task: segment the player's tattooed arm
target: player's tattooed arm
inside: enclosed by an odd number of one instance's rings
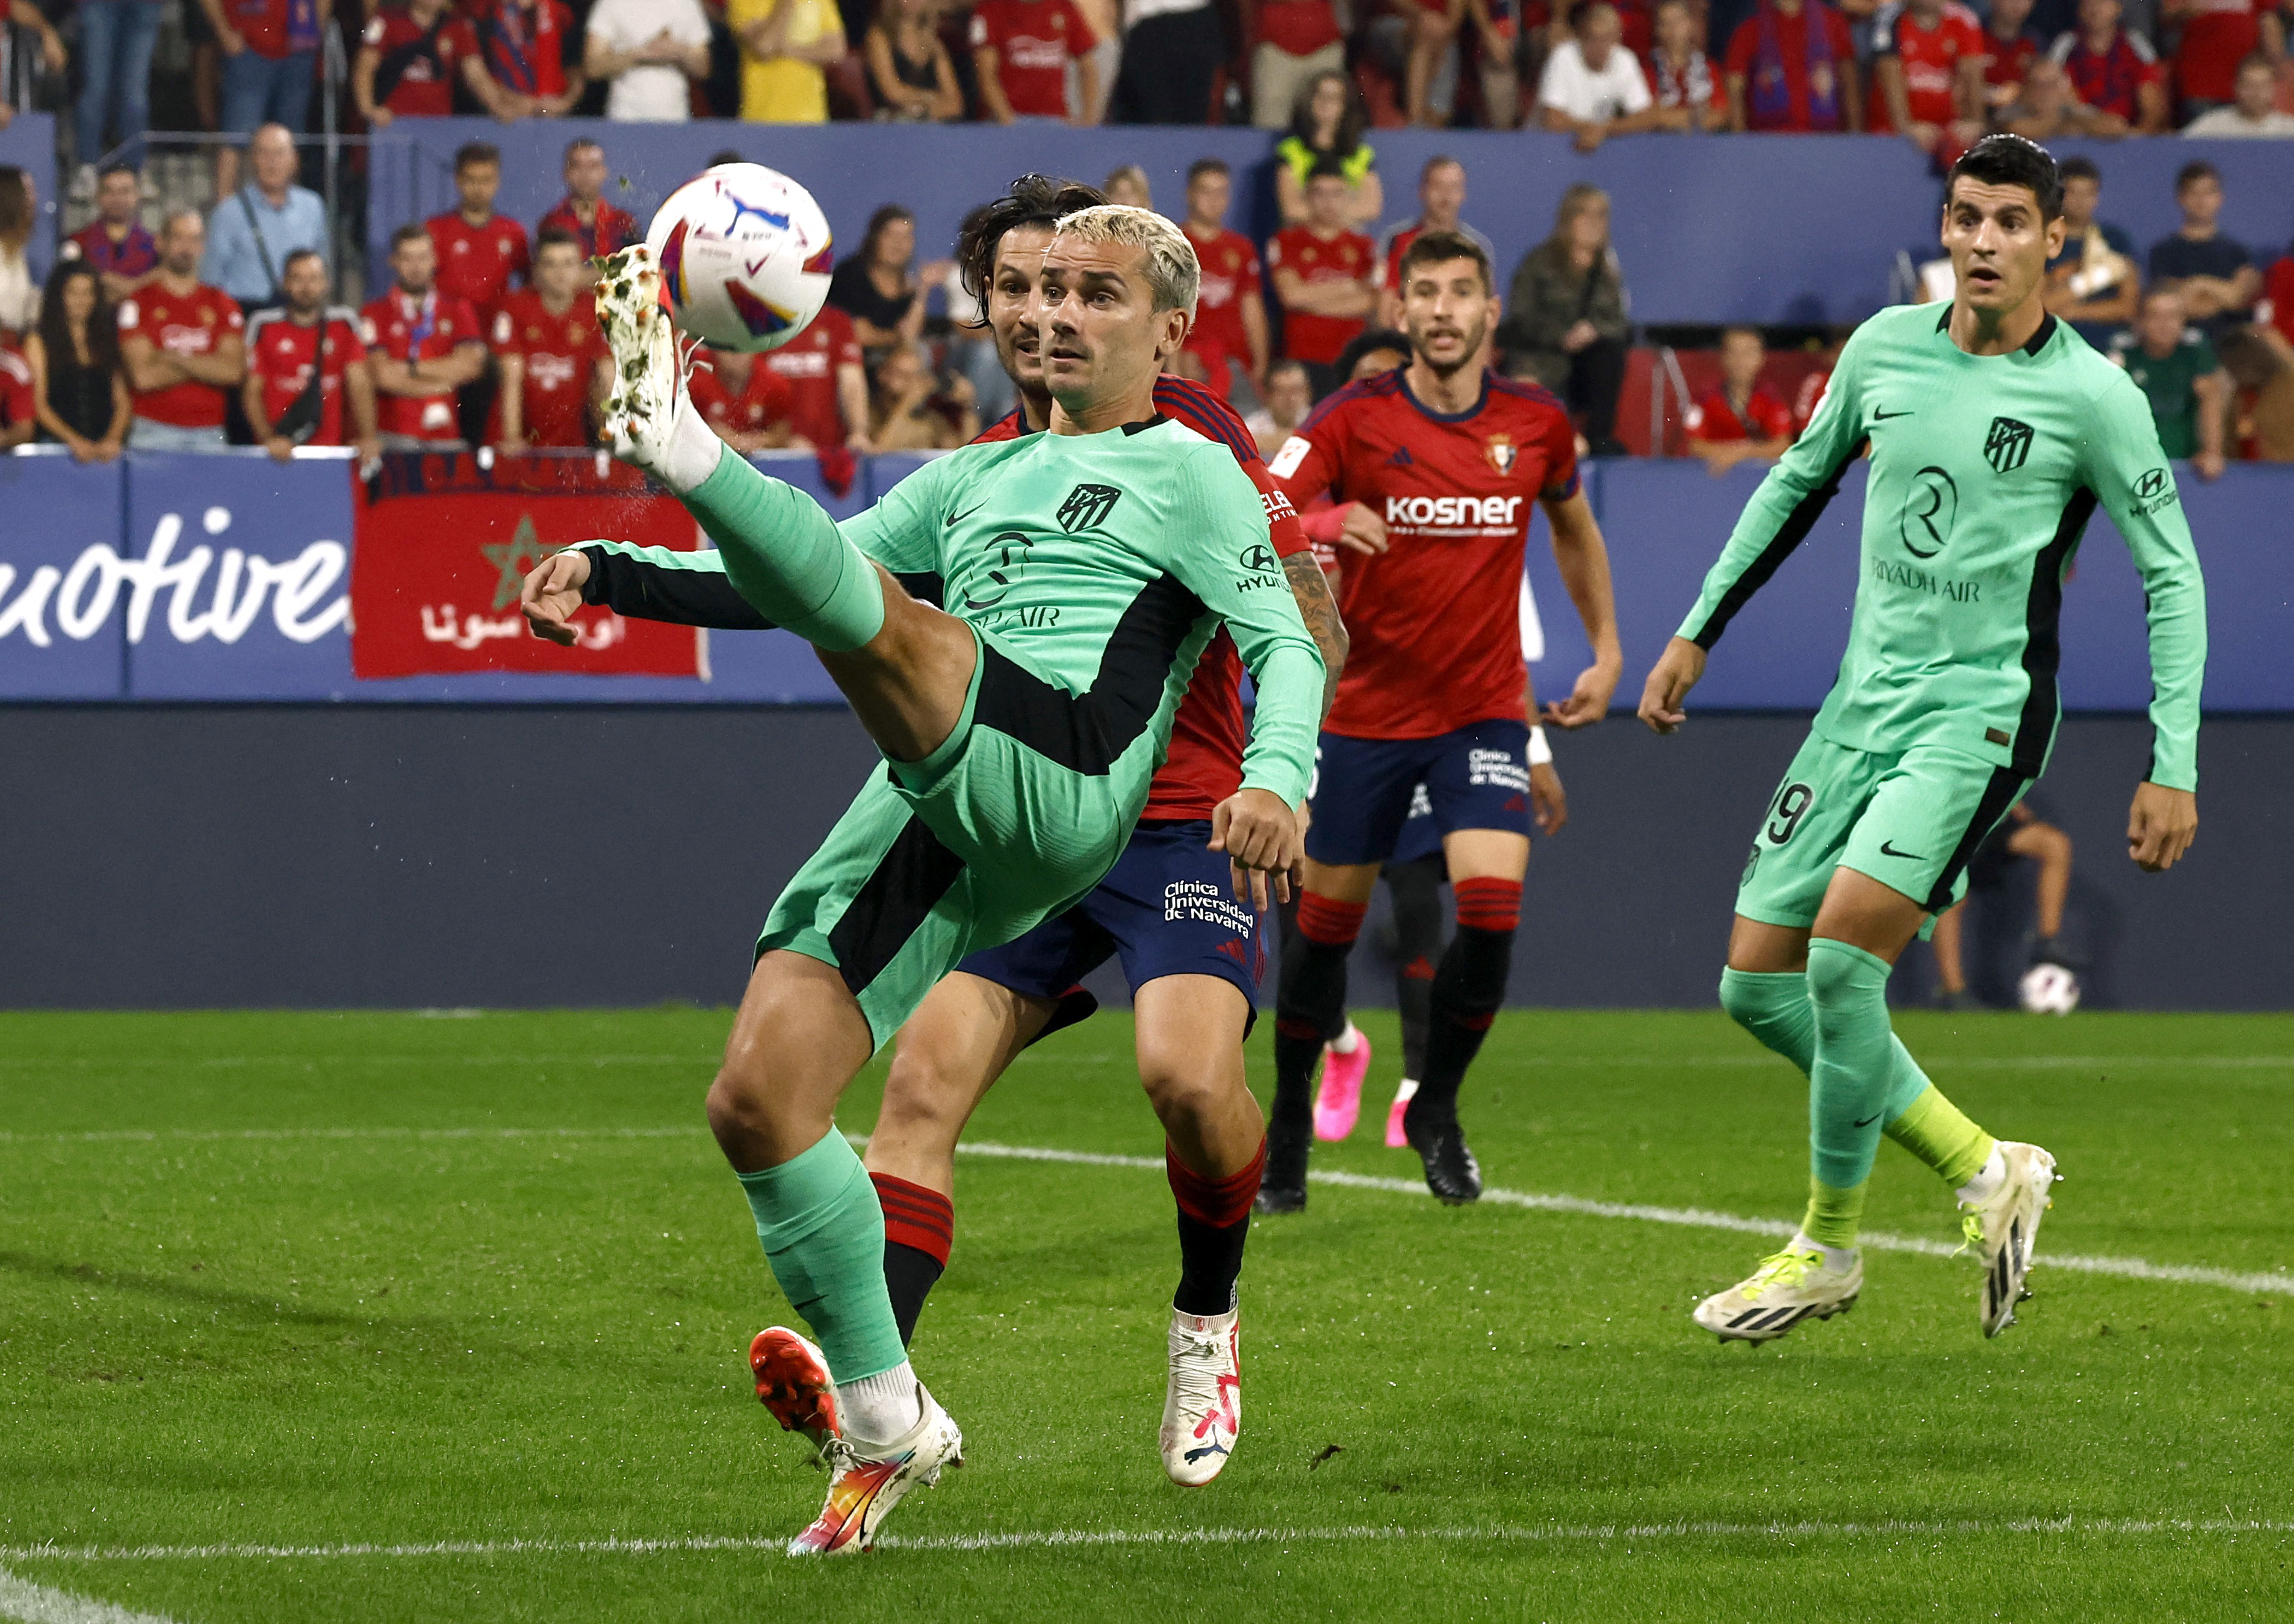
[[[1322,716],[1328,716],[1337,695],[1340,676],[1348,654],[1349,639],[1323,572],[1311,551],[1301,551],[1283,559],[1284,572],[1307,629],[1323,656],[1326,674]]]

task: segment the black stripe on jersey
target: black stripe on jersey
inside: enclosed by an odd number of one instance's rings
[[[2057,721],[2059,704],[2056,679],[2060,661],[2059,627],[2062,575],[2099,501],[2093,491],[2082,488],[2075,491],[2062,513],[2054,537],[2036,557],[2027,599],[2026,643],[2021,661],[2029,684],[2012,749],[2010,767],[2026,779],[2038,777]]]
[[[1101,664],[1089,691],[1080,696],[1053,685],[1015,662],[984,637],[981,643],[982,675],[974,712],[974,724],[992,727],[1070,770],[1092,776],[1105,775],[1116,759],[1146,728],[1162,702],[1165,685],[1179,648],[1207,611],[1204,603],[1174,577],[1160,575],[1143,588],[1124,613],[1103,648]]]
[[[1839,489],[1846,470],[1862,452],[1865,443],[1860,441],[1848,450],[1822,483],[1801,499],[1761,553],[1729,588],[1692,641],[1709,652],[1743,606],[1806,538]]]
[[[2000,824],[2014,800],[2030,781],[2030,777],[2013,767],[1993,768],[1975,810],[1924,904],[1929,912],[1940,914],[1950,906],[1954,884],[1987,836]]]
[[[592,571],[582,591],[584,604],[603,604],[628,618],[736,630],[773,629],[776,626],[748,604],[724,572],[666,567],[614,550],[594,547],[582,548],[589,556]],[[943,583],[936,572],[897,573],[894,578],[913,598],[939,608],[943,603]]]
[[[828,939],[844,984],[856,997],[883,971],[963,873],[965,864],[913,815],[832,928]]]

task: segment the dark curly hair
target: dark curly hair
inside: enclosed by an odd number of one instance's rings
[[[1997,133],[1976,142],[1953,164],[1947,178],[1946,202],[1949,202],[1953,183],[1964,175],[1981,184],[2021,186],[2032,191],[2044,221],[2055,221],[2062,213],[2062,179],[2055,159],[2046,149],[2022,136]]]
[[[1029,173],[1013,181],[1005,195],[972,211],[963,223],[956,243],[956,256],[962,285],[981,309],[980,327],[985,325],[985,312],[998,244],[1007,232],[1021,226],[1053,226],[1064,216],[1106,201],[1101,191],[1073,180]]]

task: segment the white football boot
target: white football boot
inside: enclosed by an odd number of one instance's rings
[[[1195,1316],[1175,1311],[1168,1335],[1169,1374],[1159,1443],[1167,1476],[1184,1487],[1204,1487],[1218,1475],[1231,1457],[1240,1429],[1239,1307],[1219,1316]]]
[[[1998,1188],[1984,1201],[1959,1203],[1965,1245],[1976,1250],[1984,1269],[1978,1311],[1984,1336],[1991,1338],[2015,1322],[2015,1305],[2030,1295],[2025,1285],[2042,1216],[2051,1206],[2050,1187],[2059,1177],[2052,1154],[2028,1142],[1997,1141],[2006,1172]]]
[[[917,1423],[899,1439],[882,1445],[858,1442],[844,1434],[827,1437],[822,1451],[831,1468],[831,1478],[822,1512],[786,1548],[791,1556],[860,1553],[874,1545],[881,1522],[912,1489],[936,1484],[944,1466],[962,1466],[963,1439],[956,1423],[919,1383],[915,1390],[920,1413]]]
[[[1864,1281],[1859,1252],[1845,1269],[1827,1269],[1822,1251],[1788,1247],[1764,1259],[1753,1274],[1729,1289],[1703,1300],[1693,1311],[1694,1320],[1722,1339],[1759,1343],[1781,1336],[1806,1319],[1826,1319],[1852,1308]]]
[[[605,440],[616,458],[655,475],[677,494],[689,494],[713,474],[724,446],[690,402],[684,381],[697,346],[681,345],[663,298],[659,271],[649,248],[639,242],[606,257],[594,294],[598,318],[612,356],[613,379],[602,414]]]

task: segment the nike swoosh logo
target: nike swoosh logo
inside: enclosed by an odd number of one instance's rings
[[[1883,840],[1880,850],[1882,855],[1916,861],[1926,860],[1916,854],[1906,853],[1893,848],[1889,841]]]
[[[1856,1121],[1853,1125],[1856,1128],[1861,1128],[1871,1125],[1878,1121],[1882,1113],[1875,1113],[1874,1116]]]
[[[963,520],[980,511],[986,505],[985,501],[961,514],[950,514],[946,524],[951,528]]]
[[[1875,422],[1914,415],[1910,410],[1890,411],[1875,410],[1873,415]]]

